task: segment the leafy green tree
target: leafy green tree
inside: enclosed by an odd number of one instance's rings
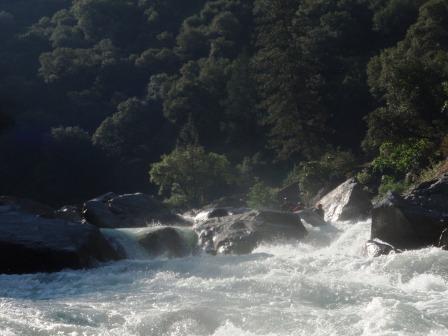
[[[168,202],[176,206],[199,206],[219,195],[231,184],[234,179],[230,163],[225,156],[214,153],[208,153],[201,147],[195,146],[177,147],[171,154],[163,155],[161,161],[153,164],[149,172],[151,182],[159,186],[159,192],[163,194],[167,193],[170,197]]]
[[[372,93],[380,100],[381,106],[367,117],[368,127],[368,132],[364,142],[364,147],[371,150],[376,149],[383,143],[388,141],[396,143],[409,138],[427,138],[437,142],[446,132],[448,128],[446,115],[443,111],[445,97],[441,83],[445,82],[448,77],[447,67],[448,59],[447,53],[448,47],[447,39],[448,33],[448,4],[442,0],[432,0],[426,2],[420,9],[418,20],[408,29],[405,39],[395,46],[384,51],[378,56],[372,59],[368,67],[369,81]]]
[[[251,187],[247,197],[247,202],[248,206],[255,209],[270,208],[279,208],[280,204],[277,195],[277,190],[268,186],[264,182],[258,181]]]

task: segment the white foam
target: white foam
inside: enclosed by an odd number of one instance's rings
[[[0,335],[51,336],[55,335],[104,336],[188,335],[207,336],[283,336],[287,335],[312,336],[330,335],[337,336],[448,335],[448,252],[433,248],[374,258],[366,257],[361,253],[364,242],[369,238],[370,222],[354,223],[339,223],[319,228],[306,227],[311,232],[303,242],[267,244],[258,247],[252,255],[236,256],[193,256],[181,259],[131,260],[108,264],[93,270],[17,276],[0,275]]]

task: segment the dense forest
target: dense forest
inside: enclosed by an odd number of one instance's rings
[[[200,204],[229,193],[246,194],[262,203],[270,202],[274,188],[298,181],[307,200],[323,189],[353,174],[372,191],[403,190],[407,185],[441,167],[448,153],[448,1],[441,0],[0,0],[0,193],[32,198],[56,205],[79,202],[107,191],[156,193],[176,206]]]

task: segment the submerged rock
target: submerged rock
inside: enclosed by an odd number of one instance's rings
[[[168,225],[178,225],[187,224],[187,222],[179,216],[173,213],[165,206],[160,202],[148,195],[140,193],[133,194],[117,195],[113,193],[109,193],[86,202],[84,206],[83,215],[88,222],[102,228],[122,228],[143,227],[153,223],[160,223]]]
[[[443,231],[448,225],[448,214],[442,204],[443,193],[437,195],[436,200],[432,200],[433,197],[431,191],[439,190],[441,189],[433,189],[433,184],[425,182],[425,186],[420,186],[413,192],[404,198],[398,195],[391,193],[387,194],[385,198],[376,204],[372,212],[372,223],[371,238],[378,238],[400,249],[416,249],[431,246],[438,246]],[[448,194],[445,194],[446,200],[446,204],[448,204]],[[439,183],[437,180],[433,183]]]
[[[368,192],[363,189],[363,186],[356,182],[354,178],[351,178],[324,196],[318,203],[322,204],[325,214],[325,221],[338,221],[357,220],[367,218],[369,215],[372,207],[371,196]]]
[[[0,206],[2,208],[0,212],[0,273],[6,273],[10,274],[59,271],[66,268],[78,269],[93,266],[99,261],[117,260],[118,256],[101,234],[98,228],[94,226],[55,218],[46,218],[40,215],[42,209],[26,208],[19,204],[9,204],[7,210],[4,204]]]
[[[194,252],[193,248],[185,238],[181,235],[177,229],[170,227],[164,227],[147,233],[139,237],[138,241],[145,249],[150,257],[164,256],[172,258],[178,257],[182,257],[190,255]]]
[[[244,254],[252,252],[260,242],[266,242],[273,241],[277,239],[302,239],[307,233],[298,215],[292,213],[266,210],[258,211],[253,210],[245,213],[224,217],[214,218],[198,224],[195,229],[199,236],[199,243],[202,248],[208,252],[212,253],[235,254]]]
[[[399,253],[402,251],[397,249],[393,246],[387,243],[377,239],[373,239],[375,240],[370,240],[366,242],[364,249],[365,250],[365,254],[371,257],[377,257],[383,255],[387,255],[393,252],[395,253]]]

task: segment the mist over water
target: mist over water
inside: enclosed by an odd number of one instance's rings
[[[228,336],[239,335],[307,335],[448,335],[448,253],[436,248],[431,248],[375,258],[365,257],[362,252],[364,242],[369,238],[370,222],[359,222],[354,224],[340,223],[320,228],[307,227],[311,233],[302,243],[262,245],[252,255],[238,256],[193,256],[181,259],[131,260],[108,264],[92,270],[15,276],[0,275],[0,335],[81,335],[155,335],[159,336],[202,335]]]

